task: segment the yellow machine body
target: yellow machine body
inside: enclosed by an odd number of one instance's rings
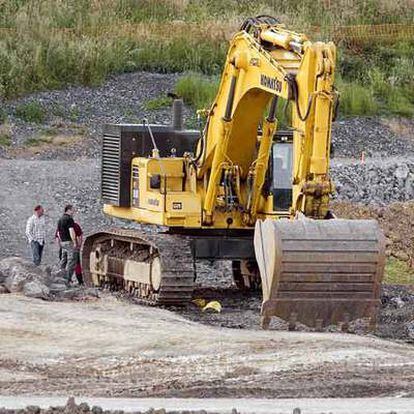
[[[334,189],[329,173],[332,122],[337,102],[334,80],[336,49],[333,43],[310,42],[305,35],[291,31],[271,18],[248,19],[231,40],[217,95],[211,107],[203,112],[206,119],[195,148],[161,155],[158,146],[164,145],[170,137],[162,128],[153,136],[151,125],[140,125],[140,134],[151,136],[151,148],[138,151],[136,135],[131,138],[131,156],[119,166],[118,160],[123,157],[122,141],[110,129],[103,146],[103,188],[106,214],[136,222],[167,227],[169,231],[158,238],[115,232],[92,237],[87,241],[84,256],[91,274],[103,284],[121,285],[154,303],[177,304],[190,298],[192,280],[189,268],[178,270],[178,264],[187,261],[176,257],[187,251],[195,257],[239,259],[235,270],[241,278],[251,278],[260,273],[264,292],[263,325],[267,326],[271,316],[302,320],[311,325],[337,323],[360,317],[375,319],[379,303],[379,285],[382,278],[384,263],[383,236],[376,223],[372,221],[336,223],[329,209],[329,201]],[[278,138],[277,106],[284,107],[291,117],[291,138]],[[132,277],[132,260],[148,263],[145,278]],[[125,184],[112,181],[119,171],[126,171]],[[167,239],[172,240],[171,232],[185,234],[187,238],[176,239],[166,247]],[[255,240],[256,262],[246,259],[253,248],[253,234]],[[156,276],[151,276],[151,264],[156,256],[158,262]],[[239,257],[237,249],[247,246]],[[170,130],[178,137],[183,133]],[[177,243],[183,247],[176,252]],[[165,142],[160,142],[161,133]]]
[[[279,216],[293,216],[299,211],[310,217],[324,218],[328,211],[329,197],[333,188],[328,172],[332,115],[336,97],[334,88],[335,46],[331,43],[310,43],[304,35],[288,31],[281,26],[264,27],[260,38],[273,43],[274,50],[266,51],[257,39],[245,31],[238,32],[231,42],[217,97],[209,111],[203,138],[205,145],[197,150],[202,151],[196,163],[191,156],[180,158],[161,157],[147,158],[133,158],[132,171],[138,170],[139,179],[131,179],[136,187],[130,190],[139,192],[138,203],[133,203],[130,208],[105,207],[105,212],[111,215],[138,221],[169,226],[229,228],[253,228],[257,218],[275,218]],[[269,163],[269,157],[277,122],[275,115],[266,113],[272,105],[272,100],[279,97],[290,103],[293,134],[292,202],[289,211],[275,211],[273,204],[273,194],[263,194],[262,190]],[[222,180],[226,176],[230,179],[237,201],[230,204]],[[159,189],[150,188],[150,178],[155,175],[160,178]],[[290,43],[296,46],[300,51],[291,49]],[[258,136],[259,124],[263,132]]]

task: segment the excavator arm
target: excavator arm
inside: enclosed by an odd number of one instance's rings
[[[332,184],[328,174],[331,124],[336,95],[334,88],[335,46],[331,43],[312,43],[302,34],[292,32],[273,22],[258,20],[248,28],[243,25],[243,30],[236,34],[231,42],[218,93],[209,113],[197,173],[199,179],[207,174],[209,178],[203,208],[203,219],[205,224],[212,224],[217,201],[217,193],[223,176],[228,171],[239,174],[238,178],[249,182],[248,189],[241,200],[246,225],[255,225],[259,201],[268,165],[273,136],[277,127],[276,112],[279,97],[291,104],[294,151],[293,187],[292,213],[301,212],[310,217],[324,218],[328,211],[329,195],[332,191]],[[263,131],[258,140],[258,127]]]

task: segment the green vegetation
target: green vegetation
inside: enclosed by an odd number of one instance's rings
[[[0,147],[6,147],[10,146],[12,142],[11,139],[11,135],[10,130],[8,124],[4,124],[0,126]]]
[[[42,123],[45,119],[45,112],[41,105],[34,101],[18,105],[15,109],[15,115],[23,120],[27,122]]]
[[[175,87],[175,91],[179,96],[183,98],[184,102],[191,105],[197,109],[209,109],[213,102],[217,92],[219,84],[219,81],[217,77],[213,78],[208,78],[196,73],[191,73],[186,76],[180,78]]]
[[[340,105],[339,110],[342,115],[367,116],[375,114],[378,110],[378,105],[376,101],[372,90],[363,86],[358,83],[350,83],[339,81],[337,86],[340,92]]]
[[[414,269],[409,266],[407,262],[398,259],[390,256],[386,263],[385,272],[384,283],[389,284],[403,284],[414,285]]]
[[[149,100],[145,103],[145,109],[150,110],[156,110],[171,106],[172,102],[171,98],[167,96],[159,96],[159,97]]]
[[[5,123],[7,121],[8,117],[7,111],[6,111],[2,108],[0,108],[0,124]]]
[[[85,0],[73,1],[51,0],[5,0],[0,3],[0,98],[8,99],[31,91],[63,87],[72,84],[95,85],[103,81],[109,74],[137,70],[147,70],[161,72],[195,72],[214,77],[220,73],[228,46],[228,40],[246,17],[261,14],[275,15],[293,29],[307,33],[312,40],[333,40],[339,45],[338,72],[338,87],[342,93],[341,115],[345,116],[381,114],[414,115],[413,39],[409,32],[406,36],[369,38],[359,31],[357,36],[344,36],[343,30],[336,27],[366,24],[413,24],[414,10],[410,0],[393,1],[389,0],[354,0],[333,2],[324,0],[261,0],[253,2],[249,0],[103,0],[99,1]],[[202,96],[187,98],[197,107],[207,101],[210,95],[203,92]],[[195,95],[185,86],[179,85],[187,95]]]
[[[51,142],[53,138],[50,136],[42,136],[44,135],[40,136],[32,137],[26,140],[25,145],[30,147],[35,146],[39,146],[45,144],[47,144]]]

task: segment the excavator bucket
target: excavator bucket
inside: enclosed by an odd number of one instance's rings
[[[347,220],[343,219],[317,220],[305,218],[296,220],[288,219],[257,221],[254,238],[255,252],[262,281],[263,300],[262,307],[262,327],[266,330],[273,315],[290,322],[293,330],[296,322],[300,322],[310,327],[319,328],[334,324],[339,325],[345,330],[351,320],[363,318],[368,322],[369,329],[374,329],[376,322],[376,317],[380,304],[380,287],[384,271],[385,257],[385,240],[376,220]]]

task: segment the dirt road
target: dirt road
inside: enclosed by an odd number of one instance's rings
[[[89,407],[98,406],[105,410],[112,410],[111,413],[115,414],[121,410],[125,412],[144,412],[149,414],[151,409],[163,409],[172,414],[233,414],[235,409],[238,414],[290,414],[294,413],[319,414],[328,412],[334,414],[388,414],[392,412],[400,414],[414,414],[414,399],[408,398],[366,398],[344,399],[240,399],[229,398],[215,399],[206,398],[202,399],[156,398],[129,399],[125,398],[94,398],[77,398],[76,403],[87,403]],[[66,397],[34,397],[28,396],[8,397],[0,396],[0,407],[4,406],[10,409],[20,410],[30,406],[37,406],[43,409],[54,407],[53,414],[68,413],[65,407]],[[28,408],[25,412],[16,412],[7,414],[33,414]]]
[[[94,302],[76,303],[46,302],[8,294],[1,296],[0,305],[0,395],[24,394],[49,395],[73,395],[133,397],[241,397],[274,398],[400,396],[414,396],[414,347],[375,338],[340,334],[241,330],[212,327],[189,321],[165,310],[131,305],[108,296]]]

